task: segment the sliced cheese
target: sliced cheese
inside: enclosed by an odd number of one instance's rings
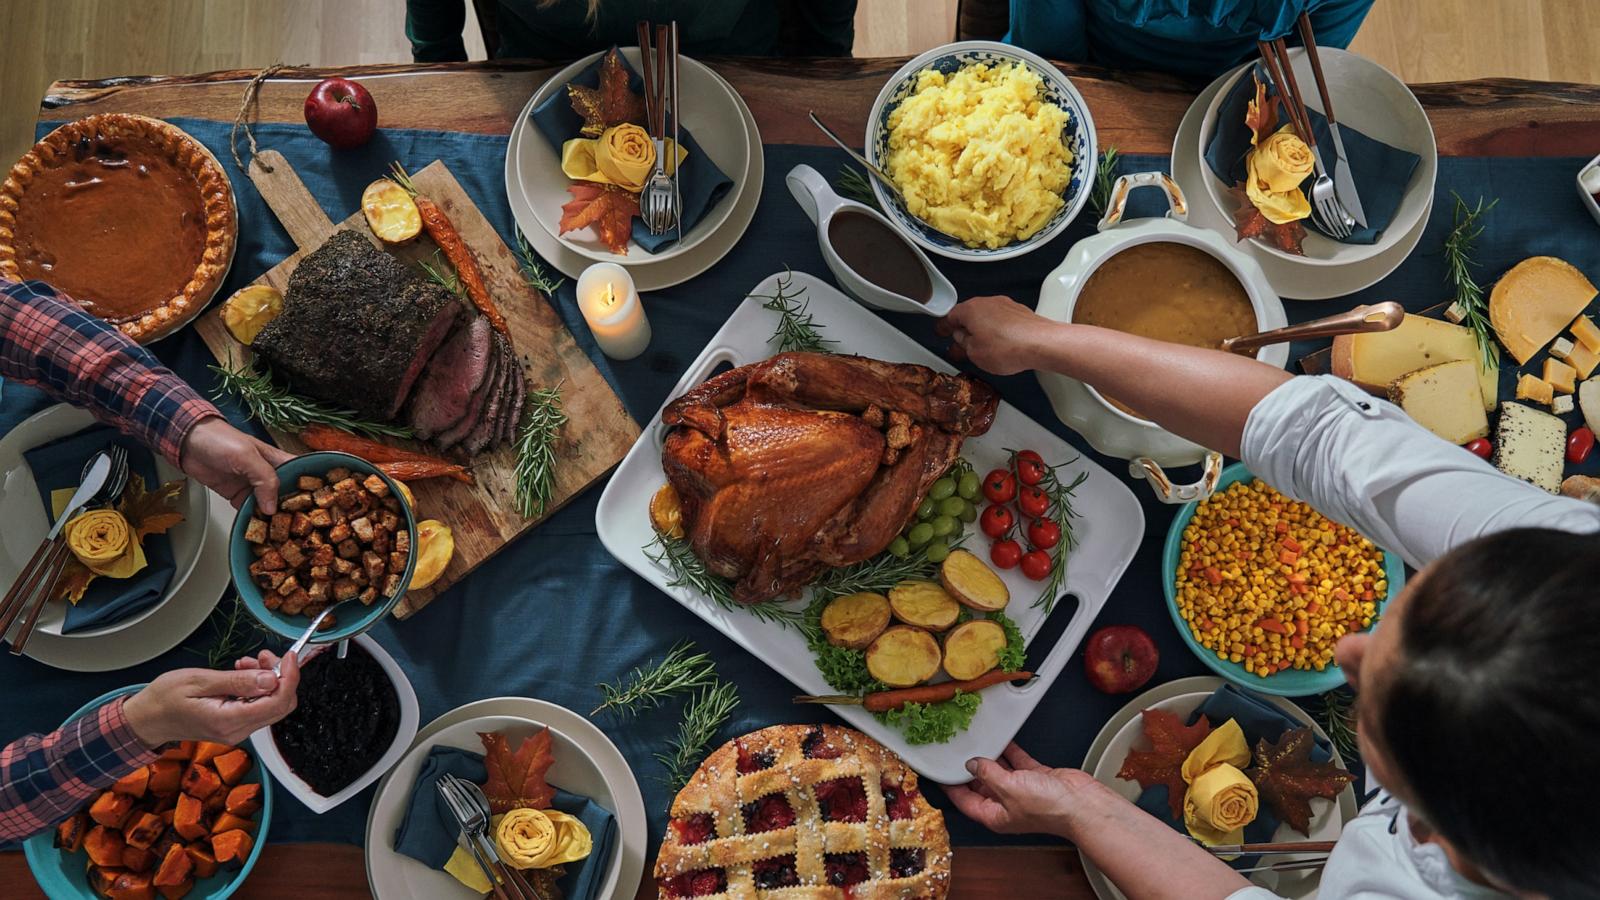
[[[1551,493],[1558,493],[1561,484],[1567,432],[1564,422],[1557,417],[1518,403],[1501,403],[1492,462],[1497,468],[1509,475],[1529,482]]]
[[[1478,378],[1478,366],[1474,360],[1456,360],[1416,371],[1396,380],[1390,387],[1390,399],[1401,407],[1417,423],[1447,441],[1459,445],[1487,436],[1489,432],[1488,418],[1482,404]]]
[[[1580,315],[1571,324],[1570,331],[1581,343],[1591,351],[1600,352],[1600,329],[1589,316]]]
[[[1579,270],[1563,260],[1546,255],[1525,259],[1507,271],[1494,286],[1489,301],[1490,322],[1500,341],[1520,364],[1525,364],[1564,330],[1595,296],[1596,288]]]
[[[1552,404],[1554,395],[1553,388],[1549,383],[1531,374],[1523,374],[1517,383],[1515,397],[1520,400],[1532,400],[1548,406]]]
[[[1593,431],[1600,435],[1600,379],[1596,379],[1582,382],[1577,392],[1579,407],[1583,415],[1585,424]]]
[[[1566,337],[1562,337],[1556,339],[1550,348],[1549,354],[1553,357],[1560,360],[1567,360],[1574,348],[1574,342]]]
[[[1398,327],[1387,332],[1338,336],[1333,343],[1332,370],[1334,374],[1352,381],[1373,393],[1384,393],[1393,382],[1410,373],[1426,367],[1459,360],[1481,360],[1481,351],[1471,329],[1439,320],[1408,314]],[[1492,369],[1482,369],[1479,373],[1480,389],[1485,410],[1493,410],[1498,397],[1498,372]]]
[[[1555,397],[1552,407],[1552,412],[1556,414],[1561,415],[1573,412],[1575,407],[1572,394],[1564,394]]]
[[[1566,362],[1575,368],[1580,378],[1589,378],[1600,364],[1600,354],[1582,345],[1576,345],[1567,356]]]
[[[1576,369],[1569,364],[1553,359],[1547,358],[1544,362],[1542,380],[1549,383],[1555,391],[1567,394],[1573,393],[1576,388]]]

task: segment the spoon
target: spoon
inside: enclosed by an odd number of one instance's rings
[[[1232,337],[1223,341],[1218,348],[1226,352],[1243,352],[1270,345],[1294,340],[1350,334],[1384,332],[1398,327],[1406,316],[1404,308],[1397,302],[1389,301],[1382,303],[1354,308],[1345,312],[1304,323],[1255,334]]]
[[[817,127],[840,148],[846,152],[855,162],[862,166],[880,183],[891,192],[902,207],[907,207],[906,198],[885,172],[870,162],[858,152],[849,146],[831,129],[821,121],[814,111],[808,111],[808,115],[813,124]],[[919,222],[929,229],[957,240],[962,240],[920,218]]]
[[[317,615],[299,638],[283,655],[298,654],[310,640],[322,622],[330,616],[336,608],[352,601],[346,600],[329,606]],[[281,674],[282,657],[273,665],[273,672],[275,676]]]

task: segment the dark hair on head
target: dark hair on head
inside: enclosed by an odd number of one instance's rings
[[[1400,659],[1375,687],[1373,725],[1419,813],[1472,863],[1512,888],[1558,898],[1600,898],[1600,866],[1594,862],[1600,839],[1600,687],[1600,536],[1543,529],[1515,529],[1473,540],[1441,558],[1415,587],[1399,620]]]

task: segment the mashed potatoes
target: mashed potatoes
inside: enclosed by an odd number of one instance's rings
[[[1042,100],[1042,78],[1022,64],[1003,65],[971,64],[950,75],[931,70],[920,73],[914,93],[890,114],[887,172],[904,194],[910,214],[975,247],[998,248],[1033,235],[1045,226],[1064,203],[1062,195],[1070,180],[1073,155],[1061,139],[1068,120],[1062,108]]]

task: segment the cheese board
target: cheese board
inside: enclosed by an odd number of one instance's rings
[[[405,619],[606,474],[624,455],[641,432],[616,394],[578,345],[549,301],[527,283],[517,258],[441,161],[436,161],[411,175],[413,185],[446,213],[479,264],[486,285],[504,317],[529,388],[560,386],[563,408],[569,419],[556,444],[552,495],[541,516],[526,519],[515,508],[515,443],[473,457],[471,485],[443,477],[410,482],[421,517],[442,520],[454,532],[455,554],[442,576],[428,588],[410,591],[395,608],[395,616]],[[340,230],[356,231],[373,240],[361,210],[335,225],[280,153],[264,149],[250,160],[250,176],[299,249],[252,283],[285,290],[298,263]],[[251,364],[251,350],[238,342],[224,324],[220,304],[196,321],[196,329],[220,364],[237,368]],[[383,247],[413,268],[433,258],[437,246],[424,235],[406,244]],[[296,454],[308,449],[294,432],[268,429],[279,446]],[[409,441],[387,441],[409,447]]]

